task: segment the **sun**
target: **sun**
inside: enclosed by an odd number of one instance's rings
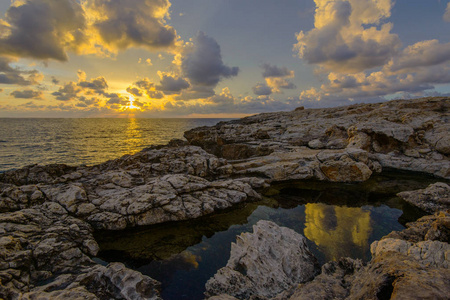
[[[128,109],[132,109],[141,110],[141,108],[137,106],[136,107],[133,103],[135,102],[135,99],[133,95],[130,95],[129,98],[129,105],[124,108]]]

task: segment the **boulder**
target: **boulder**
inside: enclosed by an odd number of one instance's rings
[[[252,296],[257,297],[272,297],[285,290],[297,284],[309,281],[316,275],[319,270],[317,260],[309,250],[304,237],[292,230],[284,227],[280,227],[271,221],[259,221],[253,228],[253,233],[244,233],[237,237],[236,243],[232,243],[231,256],[226,266],[218,271],[206,284],[206,296],[216,296],[224,294],[241,299],[247,299]]]

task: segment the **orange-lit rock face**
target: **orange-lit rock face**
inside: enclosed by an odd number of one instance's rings
[[[305,206],[306,219],[304,233],[307,238],[315,243],[325,255],[327,260],[336,260],[350,255],[352,251],[359,251],[362,257],[369,247],[369,237],[372,230],[371,223],[370,211],[366,211],[361,208],[341,207],[317,203],[318,204],[310,203]]]

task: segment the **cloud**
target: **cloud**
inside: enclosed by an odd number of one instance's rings
[[[263,70],[262,75],[266,82],[266,84],[258,84],[253,87],[253,92],[257,95],[269,95],[272,93],[281,93],[281,89],[293,89],[297,88],[295,84],[288,80],[295,77],[295,72],[292,70],[290,70],[286,67],[279,67],[275,65],[265,64],[261,66]]]
[[[157,91],[154,83],[150,82],[148,78],[144,78],[144,79],[138,81],[133,84],[137,87],[130,87],[126,90],[131,94],[138,96],[143,95],[144,92],[150,99],[160,99],[164,98],[165,94],[160,91]]]
[[[382,24],[382,20],[390,17],[390,12],[394,2],[390,0],[315,0],[316,5],[315,18],[315,28],[306,33],[302,31],[297,34],[298,43],[294,45],[294,50],[298,56],[311,64],[317,64],[331,71],[346,72],[358,72],[383,65],[389,61],[399,50],[401,43],[397,35],[391,33],[392,23],[386,23]]]
[[[190,86],[189,82],[184,79],[180,77],[175,77],[165,73],[159,72],[159,75],[161,79],[160,81],[160,85],[157,86],[156,89],[162,91],[166,94],[176,94],[183,90],[189,88]]]
[[[296,89],[297,87],[296,85],[285,78],[275,77],[267,77],[266,80],[267,85],[272,88],[272,91],[275,92],[281,92],[280,89]]]
[[[447,22],[450,22],[450,2],[448,3],[447,4],[447,5],[445,13],[443,17],[443,20]]]
[[[174,97],[175,100],[181,100],[186,101],[200,99],[204,99],[215,95],[215,91],[214,91],[213,87],[207,86],[191,86],[191,88],[182,91],[182,93],[178,96]]]
[[[104,77],[100,76],[100,77],[90,80],[80,80],[77,85],[83,88],[92,90],[99,94],[103,94],[108,87],[107,81]]]
[[[271,77],[287,77],[291,78],[295,76],[295,75],[294,71],[290,70],[289,71],[287,67],[278,67],[275,65],[271,65],[266,63],[262,65],[263,71],[262,75],[264,78]]]
[[[143,96],[143,93],[141,89],[140,91],[140,89],[136,87],[131,87],[131,86],[127,88],[126,91],[131,94],[137,97],[139,97]]]
[[[175,45],[177,39],[177,35],[175,29],[167,24],[167,19],[171,16],[169,11],[171,4],[168,0],[87,0],[83,6],[90,19],[91,25],[98,33],[101,39],[108,47],[121,50],[133,47],[138,47],[142,46],[151,49],[157,49],[170,47]]]
[[[206,35],[202,32],[199,32],[193,41],[193,44],[183,55],[181,63],[182,74],[188,79],[192,85],[208,86],[215,87],[222,78],[230,78],[238,75],[239,69],[238,67],[228,67],[223,63],[219,44],[212,38]]]
[[[180,44],[175,29],[166,23],[170,16],[171,3],[167,0],[53,0],[15,0],[8,9],[4,19],[0,19],[0,54],[21,57],[33,58],[45,60],[52,59],[60,61],[67,61],[69,50],[79,54],[98,54],[104,56],[112,56],[120,50],[124,50],[133,47],[144,47],[150,50],[161,49],[174,49]]]
[[[56,78],[57,77],[52,76],[52,83],[56,85],[58,85],[60,81]]]
[[[32,70],[28,71],[19,69],[20,68],[14,68],[9,65],[17,60],[9,57],[0,56],[0,84],[15,84],[24,86],[37,84],[45,77],[41,73],[36,70]]]
[[[84,13],[81,6],[77,1],[69,0],[26,0],[15,2],[10,6],[5,15],[6,29],[0,36],[0,53],[20,57],[26,57],[42,59],[53,59],[65,62],[68,58],[66,52],[69,49],[76,51],[78,47],[86,42],[86,37],[84,33],[85,25]]]
[[[56,97],[57,100],[64,101],[69,101],[75,99],[82,90],[83,89],[74,82],[70,82],[59,88],[57,92],[53,92],[52,95]]]
[[[271,88],[264,83],[257,83],[252,89],[254,93],[254,94],[259,95],[268,95],[272,94],[272,88]]]
[[[37,91],[29,89],[21,91],[18,90],[14,91],[10,94],[10,95],[14,97],[15,98],[30,99],[34,98],[35,99],[41,99],[43,95],[43,92],[41,91]]]
[[[111,93],[109,94],[105,94],[105,95],[108,99],[106,103],[112,105],[110,104],[115,104],[123,106],[127,106],[130,103],[128,98],[120,94],[116,93]]]
[[[389,66],[390,70],[393,72],[406,69],[406,70],[410,70],[412,68],[433,66],[434,65],[438,65],[450,61],[450,43],[440,44],[438,40],[428,40],[424,41],[421,41],[413,45],[406,47],[396,58],[395,56]]]

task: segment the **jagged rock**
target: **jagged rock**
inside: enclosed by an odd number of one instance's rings
[[[228,122],[222,122],[212,127],[204,127],[193,129],[185,133],[185,137],[191,145],[196,145],[218,156],[230,159],[238,174],[257,174],[276,181],[283,180],[313,178],[321,180],[348,181],[355,174],[360,181],[371,175],[367,170],[378,171],[380,167],[423,172],[450,179],[449,141],[448,132],[450,131],[447,114],[450,104],[449,98],[440,97],[372,104],[360,104],[336,108],[296,110],[291,112],[266,113]],[[371,162],[364,165],[350,162],[345,164],[330,161],[319,173],[313,155],[314,151],[346,148],[364,151]],[[353,172],[350,176],[335,176],[337,169]]]
[[[8,298],[18,292],[26,292],[37,282],[48,279],[55,275],[70,272],[77,272],[82,268],[94,264],[90,257],[96,255],[99,248],[92,235],[93,231],[88,224],[78,219],[69,216],[66,210],[56,203],[45,203],[39,206],[10,213],[0,214],[0,255],[2,263],[0,265],[0,277],[2,285],[0,292],[0,297]]]
[[[250,199],[259,199],[260,195],[253,190],[251,186],[262,187],[266,184],[263,180],[248,177],[242,180],[219,179],[215,177],[227,177],[232,167],[224,160],[207,153],[198,147],[184,146],[179,148],[171,147],[144,150],[132,156],[126,156],[91,168],[83,167],[77,168],[75,177],[70,173],[36,185],[18,186],[6,183],[1,185],[0,202],[0,211],[13,211],[46,201],[58,203],[70,213],[90,223],[96,229],[120,230],[129,227],[196,218]],[[42,174],[41,168],[34,168],[10,172],[4,177],[9,182],[29,181],[37,176],[32,171],[36,169]],[[9,180],[20,176],[16,174],[26,174],[26,180]]]
[[[60,275],[51,282],[45,285],[35,287],[29,292],[24,293],[18,296],[19,299],[46,299],[50,300],[57,299],[96,299],[134,299],[157,300],[161,299],[159,295],[160,283],[136,271],[130,270],[120,263],[112,263],[105,267],[98,265],[84,270],[79,274],[68,274]]]
[[[444,183],[440,182],[429,186],[425,189],[413,191],[407,191],[399,193],[398,196],[402,198],[411,204],[416,206],[429,213],[434,213],[438,211],[443,210],[450,209],[450,186]]]
[[[412,257],[395,251],[384,252],[373,258],[369,265],[353,276],[356,278],[352,283],[350,294],[346,299],[447,299],[450,294],[450,270],[437,267],[427,266],[418,261]]]
[[[231,255],[226,267],[219,270],[206,284],[206,292],[207,296],[226,294],[241,299],[247,299],[252,296],[257,297],[271,297],[297,284],[311,280],[318,271],[318,265],[316,259],[309,250],[306,244],[306,240],[303,236],[288,228],[280,227],[271,221],[259,221],[253,228],[253,233],[244,233],[237,237],[237,242],[232,244]]]
[[[348,258],[341,258],[340,260],[328,262],[322,266],[321,274],[316,277],[312,281],[299,285],[292,290],[278,295],[275,299],[303,300],[301,299],[321,300],[344,299],[348,296],[352,275],[361,269],[363,265],[361,261]]]
[[[439,241],[449,243],[450,241],[450,210],[437,212],[433,215],[429,215],[425,216],[414,222],[408,223],[406,224],[407,228],[401,231],[394,231],[389,234],[384,238],[390,238],[401,239],[412,242],[417,242],[429,240],[434,241]]]
[[[9,213],[0,214],[0,298],[9,299],[145,299],[159,299],[159,283],[150,278],[117,263],[104,267],[96,264],[91,258],[97,254],[99,248],[93,237],[93,228],[85,222],[68,215],[68,211],[56,203],[46,202],[31,208]],[[44,281],[48,281],[44,286],[40,283]]]
[[[437,241],[423,241],[414,243],[399,239],[387,238],[375,242],[371,246],[371,251],[374,256],[378,256],[386,252],[397,252],[412,257],[416,260],[428,266],[446,268],[450,268],[450,244]]]

